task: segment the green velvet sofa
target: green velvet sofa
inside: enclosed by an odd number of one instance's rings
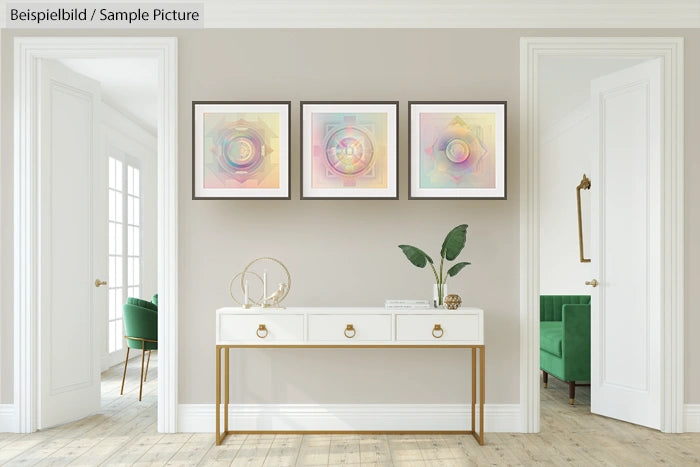
[[[569,404],[574,404],[576,386],[589,386],[581,382],[590,382],[590,295],[540,295],[540,367],[543,372],[543,382],[546,389],[549,374],[569,384]]]

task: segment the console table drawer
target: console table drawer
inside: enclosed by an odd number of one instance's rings
[[[465,315],[427,314],[425,315],[399,315],[396,319],[396,335],[397,341],[413,341],[434,342],[455,341],[475,343],[482,343],[480,316],[477,314]]]
[[[246,314],[222,314],[220,317],[218,342],[231,342],[250,341],[261,344],[278,341],[304,341],[304,315],[278,315],[262,314],[258,315]]]
[[[383,315],[364,315],[360,314],[352,315],[329,315],[315,314],[308,316],[308,335],[309,341],[346,341],[350,343],[356,341],[391,341],[392,333],[391,316],[387,314]]]

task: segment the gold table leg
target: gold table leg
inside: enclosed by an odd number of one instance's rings
[[[472,392],[471,415],[471,433],[480,445],[484,445],[484,410],[485,388],[485,346],[472,346]],[[478,350],[479,354],[479,411],[479,431],[477,432],[475,426],[476,392],[477,386],[476,381],[477,370],[476,372],[477,362],[476,355]]]
[[[225,379],[224,410],[224,431],[225,435],[228,434],[229,404],[229,381],[230,377],[229,370],[229,347],[226,347],[224,351],[225,351],[225,371]]]
[[[476,366],[476,355],[477,349],[472,347],[471,352],[472,361],[471,366],[472,373],[471,374],[471,383],[472,388],[471,393],[472,398],[471,401],[471,429],[472,433],[475,433],[475,420],[476,398],[476,381],[477,377]]]
[[[222,440],[220,428],[220,414],[221,392],[221,346],[216,346],[216,445],[220,445]]]
[[[484,410],[485,388],[485,347],[481,345],[480,352],[480,394],[479,398],[480,414],[479,442],[480,446],[484,444]]]
[[[485,346],[463,346],[472,349],[472,390],[471,413],[471,430],[466,432],[459,432],[466,434],[471,433],[480,445],[484,445],[484,411],[485,389]],[[230,346],[216,345],[216,446],[221,445],[225,437],[229,434],[228,425],[228,414],[230,381],[229,354]],[[224,376],[225,393],[224,398],[224,432],[221,431],[221,359],[221,350],[225,351],[224,360],[225,365]],[[477,350],[479,354],[479,432],[476,431],[476,400],[477,360],[476,356]],[[344,431],[335,432],[331,431],[320,431],[319,433],[351,433]],[[266,431],[246,432],[249,433],[269,433]],[[406,432],[395,433],[418,433],[412,431]],[[434,433],[432,432],[419,432],[423,433]],[[374,431],[370,433],[379,433]]]

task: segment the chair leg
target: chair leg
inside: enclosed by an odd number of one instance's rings
[[[572,381],[568,383],[569,385],[569,399],[570,405],[574,405],[575,393],[575,383],[576,382]]]
[[[543,370],[543,387],[546,388],[548,387],[548,374],[547,372]]]
[[[123,395],[123,391],[125,379],[126,372],[127,368],[127,364],[129,359],[129,353],[130,349],[131,348],[127,347],[127,351],[126,356],[123,374],[123,376],[121,388],[120,395]]]
[[[149,350],[146,364],[146,368],[144,378],[144,383],[147,379],[147,377],[149,366],[151,354],[151,350]]]
[[[142,350],[141,369],[140,384],[139,397],[139,401],[143,400],[142,399],[142,392],[144,376],[144,367],[145,347],[145,341],[142,341]]]

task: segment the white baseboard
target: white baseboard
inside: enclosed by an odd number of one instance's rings
[[[0,432],[16,432],[17,430],[16,413],[14,404],[0,404]]]
[[[684,432],[700,432],[700,404],[684,404]]]
[[[450,430],[469,430],[471,415],[469,405],[455,404],[251,404],[229,404],[229,429],[248,431],[264,430],[277,431],[375,431],[406,430],[427,431]],[[178,432],[215,432],[215,404],[180,404],[178,410]],[[484,410],[484,431],[489,432],[520,432],[520,404],[486,404]]]
[[[303,404],[230,404],[229,408],[230,428],[238,430],[296,430],[300,431],[321,430],[369,430],[467,430],[470,417],[470,406],[458,404],[331,404],[325,405]],[[179,404],[178,432],[215,432],[215,404]],[[520,432],[520,406],[516,404],[485,404],[485,432]],[[684,432],[700,432],[700,404],[684,404]],[[16,432],[16,423],[15,408],[14,404],[0,404],[0,432]]]

